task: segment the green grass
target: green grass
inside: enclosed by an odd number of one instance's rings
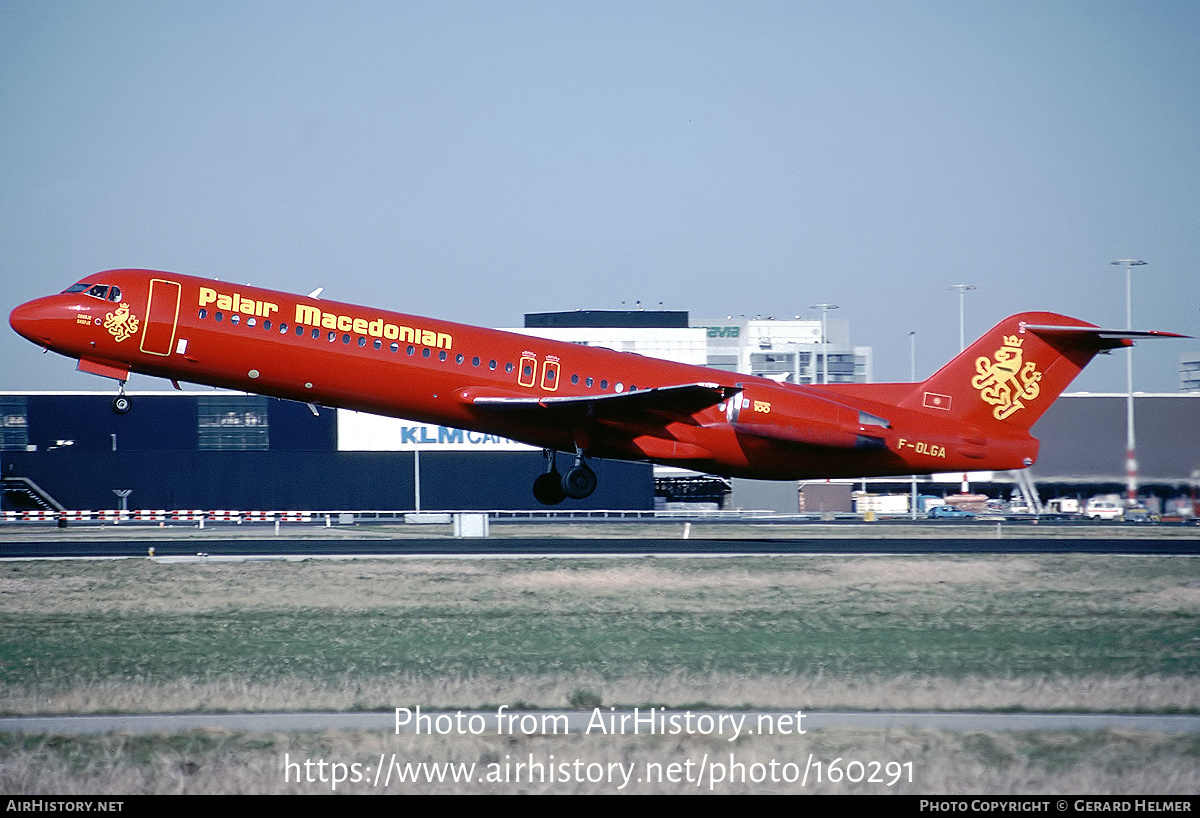
[[[441,676],[559,673],[641,675],[661,672],[838,675],[925,674],[951,678],[972,675],[1016,676],[1047,671],[1071,675],[1188,674],[1199,667],[1196,617],[1135,615],[1090,617],[982,615],[878,615],[846,603],[833,612],[784,611],[621,613],[562,613],[542,617],[535,612],[418,610],[396,617],[381,613],[301,611],[268,611],[142,616],[131,613],[66,617],[49,613],[2,623],[3,684],[28,684],[48,679],[270,677],[299,674],[329,682],[347,674]]]

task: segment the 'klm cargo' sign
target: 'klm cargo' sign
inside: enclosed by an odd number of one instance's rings
[[[421,423],[338,409],[338,451],[536,451],[536,448],[498,436],[448,427]]]

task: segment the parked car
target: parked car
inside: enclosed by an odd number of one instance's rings
[[[1125,509],[1123,513],[1123,519],[1128,522],[1156,522],[1156,516],[1151,513],[1149,509],[1143,506],[1136,506]]]
[[[950,505],[942,504],[930,508],[927,515],[929,519],[940,519],[953,518],[968,519],[976,517],[973,512],[962,510]]]

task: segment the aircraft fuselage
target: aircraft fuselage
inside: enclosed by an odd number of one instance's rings
[[[145,270],[116,270],[90,276],[63,293],[31,301],[14,310],[9,323],[28,340],[80,361],[79,369],[123,381],[131,372],[473,430],[580,455],[672,463],[716,474],[771,479],[843,477],[1022,468],[1035,462],[1038,445],[1027,429],[1096,351],[1129,342],[1105,340],[1077,343],[1092,325],[1048,313],[1030,313],[1008,319],[924,384],[862,384],[803,386],[586,346],[188,276]],[[1032,325],[1051,325],[1042,334],[1024,331]]]

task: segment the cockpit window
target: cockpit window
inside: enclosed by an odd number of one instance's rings
[[[118,286],[114,286],[99,284],[94,285],[86,282],[82,282],[73,285],[64,291],[64,294],[71,294],[85,292],[88,296],[116,303],[122,301],[122,292]]]

